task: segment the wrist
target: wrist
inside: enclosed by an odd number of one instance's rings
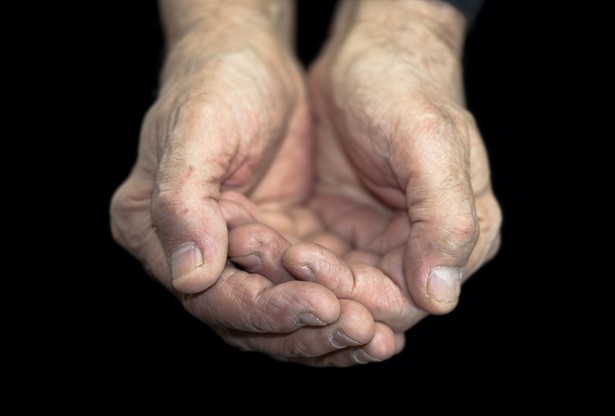
[[[178,67],[185,77],[187,71],[197,70],[218,57],[238,53],[248,53],[266,57],[271,55],[286,56],[291,54],[293,29],[294,3],[286,0],[238,0],[234,1],[206,0],[160,0],[160,11],[165,43],[165,61],[161,75],[163,83],[175,73]]]
[[[186,38],[199,39],[216,39],[221,40],[239,37],[243,34],[247,35],[265,33],[277,39],[287,46],[291,46],[294,27],[294,2],[286,0],[237,0],[233,1],[207,0],[159,0],[159,7],[165,43],[168,49],[172,48]]]
[[[341,9],[345,15],[345,23],[338,28],[347,30],[359,27],[380,39],[398,44],[402,49],[406,44],[413,48],[417,41],[424,43],[436,42],[444,45],[456,56],[460,57],[463,50],[468,21],[462,12],[451,4],[443,0],[345,0]]]

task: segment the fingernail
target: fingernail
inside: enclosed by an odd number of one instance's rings
[[[362,349],[358,349],[358,350],[353,351],[352,356],[355,362],[359,364],[366,364],[372,362],[380,362],[383,360],[377,359],[368,354]]]
[[[324,326],[327,324],[312,313],[308,312],[304,312],[299,314],[294,317],[294,321],[297,325],[302,326],[308,325],[311,326]]]
[[[288,272],[292,274],[296,278],[306,281],[316,281],[313,273],[309,266],[301,264],[296,264],[284,262],[284,266]]]
[[[240,266],[245,270],[249,272],[253,272],[259,269],[262,263],[261,258],[254,254],[244,256],[240,256],[230,257],[230,261]]]
[[[428,277],[427,284],[427,295],[431,298],[440,303],[456,303],[460,294],[462,275],[462,269],[451,267],[434,267],[431,271]]]
[[[201,251],[195,244],[188,244],[181,247],[171,254],[171,271],[173,280],[177,280],[182,278],[196,268],[203,265],[203,257]]]
[[[330,342],[334,347],[339,349],[350,346],[354,346],[359,345],[359,342],[347,336],[341,331],[336,331],[328,336]]]

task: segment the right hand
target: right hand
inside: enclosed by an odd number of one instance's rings
[[[140,261],[148,273],[178,298],[188,312],[213,328],[228,343],[243,350],[262,352],[280,360],[299,361],[316,366],[354,364],[356,352],[343,348],[345,336],[353,339],[352,345],[368,344],[376,334],[376,324],[367,309],[353,300],[338,300],[331,291],[316,283],[295,281],[277,285],[259,274],[242,271],[227,262],[228,229],[221,207],[221,195],[229,190],[281,210],[306,200],[313,184],[309,113],[303,76],[287,45],[270,34],[250,32],[247,37],[237,32],[207,42],[200,38],[185,35],[167,54],[159,96],[146,114],[141,128],[138,157],[129,175],[112,196],[110,211],[112,234],[116,242]]]

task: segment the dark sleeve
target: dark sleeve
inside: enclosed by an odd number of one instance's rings
[[[465,15],[468,20],[470,27],[473,25],[480,10],[485,0],[443,0],[455,7],[461,12]]]

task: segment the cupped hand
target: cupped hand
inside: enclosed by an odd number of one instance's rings
[[[283,211],[247,198],[239,193],[228,192],[223,195],[223,212],[229,226],[229,260],[240,269],[266,277],[274,284],[282,285],[297,281],[317,283],[329,289],[338,299],[355,301],[366,307],[375,321],[384,324],[387,328],[370,347],[379,351],[378,359],[389,358],[404,348],[403,333],[428,314],[417,307],[409,296],[403,272],[403,245],[399,241],[399,237],[408,234],[404,219],[399,220],[345,198],[325,199],[332,205],[320,204],[326,197],[315,195],[311,205],[302,205]],[[324,223],[317,207],[343,213],[343,218],[338,219],[352,227],[361,224],[362,235],[374,235],[382,239],[382,249],[378,250],[356,248],[352,234],[341,232],[344,226],[334,228]]]
[[[354,251],[368,252],[380,259],[376,266],[402,287],[407,288],[414,304],[428,313],[439,314],[450,312],[458,303],[462,283],[496,255],[500,245],[501,209],[492,189],[488,155],[476,122],[465,106],[461,59],[466,23],[462,15],[449,4],[437,2],[395,2],[343,1],[339,10],[333,35],[310,72],[309,89],[316,120],[318,176],[317,197],[313,204],[327,228],[347,241]]]
[[[111,227],[115,240],[138,259],[161,284],[182,293],[197,293],[211,286],[220,276],[226,264],[227,228],[218,203],[221,192],[231,190],[258,197],[261,188],[276,187],[275,201],[282,205],[304,200],[312,185],[309,131],[309,118],[302,71],[285,46],[271,35],[250,33],[248,39],[240,35],[211,39],[208,45],[203,39],[186,36],[169,50],[158,97],[147,113],[142,124],[137,161],[125,182],[118,188],[111,201]]]
[[[262,220],[263,213],[252,210],[254,218],[270,227],[267,248],[250,238],[247,223],[231,233],[238,254],[258,252],[259,261],[251,265],[253,270],[273,278],[293,278],[318,282],[332,290],[338,298],[358,301],[368,308],[375,320],[387,324],[396,334],[405,331],[428,314],[447,314],[458,304],[462,283],[496,255],[500,244],[501,211],[492,189],[487,152],[475,120],[465,107],[460,58],[466,21],[459,12],[444,3],[414,2],[390,9],[389,2],[344,1],[338,11],[332,37],[310,71],[309,86],[317,139],[317,184],[306,213],[294,213],[294,228],[279,221]],[[300,225],[306,217],[312,218],[312,228]],[[240,265],[246,256],[237,255]]]
[[[350,299],[340,300],[328,289],[316,283],[296,281],[279,284],[262,275],[241,270],[227,260],[228,231],[221,194],[234,192],[276,211],[286,212],[288,208],[305,202],[313,186],[313,142],[310,136],[310,118],[302,70],[287,49],[271,38],[251,36],[249,40],[237,39],[213,44],[206,48],[186,37],[169,52],[159,96],[144,118],[140,138],[138,158],[130,174],[113,195],[111,206],[111,225],[114,239],[143,264],[146,270],[181,301],[188,312],[215,330],[226,343],[242,350],[260,352],[282,361],[291,361],[313,366],[346,366],[384,359],[390,355],[391,329],[376,322],[363,305]],[[383,338],[386,348],[379,348]]]
[[[491,187],[487,152],[473,117],[465,107],[461,76],[460,48],[465,22],[460,14],[449,6],[415,2],[405,11],[414,16],[412,28],[404,26],[399,9],[388,15],[388,26],[374,16],[387,11],[383,2],[344,2],[339,12],[333,37],[310,72],[309,87],[316,124],[317,150],[316,188],[307,205],[282,212],[272,205],[230,194],[239,207],[232,215],[226,214],[230,228],[229,257],[235,265],[280,283],[294,279],[321,283],[342,300],[354,300],[367,308],[375,321],[383,324],[392,331],[373,339],[369,345],[384,359],[403,349],[403,333],[429,314],[442,314],[452,311],[459,301],[461,284],[497,254],[500,242],[501,211]],[[383,8],[378,10],[357,10],[358,5]]]

